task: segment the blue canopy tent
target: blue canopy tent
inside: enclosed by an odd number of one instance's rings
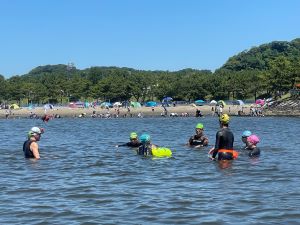
[[[151,101],[150,101],[146,103],[146,107],[152,107],[157,106],[157,102]]]

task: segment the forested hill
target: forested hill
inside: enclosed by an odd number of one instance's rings
[[[270,62],[274,60],[279,57],[284,57],[287,61],[291,62],[300,61],[300,37],[289,42],[285,41],[275,41],[267,44],[263,44],[257,47],[254,47],[249,50],[244,51],[234,56],[229,58],[227,62],[219,70],[230,70],[234,71],[249,70],[270,70]]]
[[[14,76],[7,79],[0,75],[0,102],[13,102],[25,99],[34,103],[57,102],[63,103],[63,99],[72,100],[99,99],[107,101],[115,101],[134,100],[138,101],[159,100],[165,96],[169,96],[177,100],[193,100],[202,99],[206,100],[217,99],[253,99],[273,96],[277,93],[285,93],[294,88],[296,84],[300,82],[300,37],[290,42],[278,41],[252,48],[228,59],[222,67],[214,72],[207,70],[200,70],[189,68],[173,72],[160,70],[152,71],[122,67],[105,67],[97,66],[80,70],[73,64],[44,65],[34,68],[27,74],[19,76]]]

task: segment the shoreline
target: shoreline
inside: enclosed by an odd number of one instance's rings
[[[115,118],[148,117],[161,117],[164,112],[163,106],[154,107],[154,112],[150,106],[148,107],[143,106],[139,108],[130,108],[130,112],[125,108],[119,107],[119,114],[117,108],[113,108],[105,109],[99,107],[91,108],[80,108],[58,107],[51,109],[46,110],[42,107],[37,107],[33,109],[23,108],[10,110],[11,115],[8,115],[8,119],[13,118],[30,118],[31,114],[39,118],[46,114],[52,116],[58,115],[62,118],[66,118],[83,117],[87,118],[92,117],[94,111],[94,117],[98,117],[105,118],[109,114],[111,118]],[[212,109],[213,106],[204,105],[204,106],[178,105],[174,107],[173,106],[167,107],[167,117],[174,114],[174,117],[196,117],[196,111],[198,108],[203,116],[213,116],[214,112]],[[243,116],[247,117],[250,116],[250,105],[243,106],[243,115],[239,115],[240,106],[226,105],[223,109],[223,113],[227,113],[231,116]],[[296,110],[292,111],[291,110],[277,111],[265,109],[263,111],[263,116],[291,116],[296,117],[300,116],[300,111]],[[7,110],[3,109],[0,112],[0,119],[6,118]]]

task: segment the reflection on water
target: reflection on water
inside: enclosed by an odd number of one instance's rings
[[[28,129],[35,125],[42,125],[40,121],[23,119],[19,120],[0,120],[1,154],[0,161],[1,183],[0,224],[7,224],[85,224],[199,224],[203,223],[218,224],[300,224],[300,216],[298,210],[300,206],[298,153],[300,124],[298,118],[232,118],[231,127],[235,135],[235,148],[239,149],[243,146],[240,137],[243,130],[248,129],[260,136],[262,141],[258,144],[262,151],[260,158],[249,158],[245,152],[240,152],[239,158],[232,162],[213,162],[207,156],[208,149],[213,145],[218,125],[216,118],[154,118],[132,119],[57,119],[45,124],[46,131],[40,143],[42,160],[34,161],[24,159],[21,148]],[[129,133],[133,131],[141,133],[146,132],[151,135],[153,143],[173,149],[173,159],[150,159],[137,156],[133,150],[125,148],[114,148],[116,144],[127,142]],[[210,147],[198,150],[189,149],[185,144],[194,131],[194,127],[197,122],[203,122],[205,131],[210,140]]]

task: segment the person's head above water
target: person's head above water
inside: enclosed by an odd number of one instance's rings
[[[247,139],[251,134],[252,136],[252,132],[248,130],[245,130],[242,134],[242,141],[243,143],[247,143]]]
[[[198,129],[204,129],[204,125],[202,123],[198,123],[195,128]]]
[[[203,133],[204,125],[202,123],[198,123],[195,128],[196,132],[197,135],[201,135]]]
[[[136,132],[131,132],[129,138],[130,140],[134,140],[138,138],[138,136]]]
[[[227,126],[228,126],[230,120],[230,116],[229,118],[228,114],[222,114],[219,118],[219,119],[220,124]]]
[[[28,133],[28,138],[34,137],[36,140],[39,140],[41,135],[42,134],[44,133],[44,129],[42,128],[36,127],[32,127]]]
[[[142,134],[140,137],[140,141],[144,144],[150,143],[150,138],[151,140],[150,135],[146,134]]]
[[[251,134],[252,136],[252,132],[248,130],[246,130],[242,133],[242,137],[249,137]]]
[[[260,141],[259,137],[253,134],[254,135],[250,135],[247,139],[247,142],[253,145],[257,145]]]

